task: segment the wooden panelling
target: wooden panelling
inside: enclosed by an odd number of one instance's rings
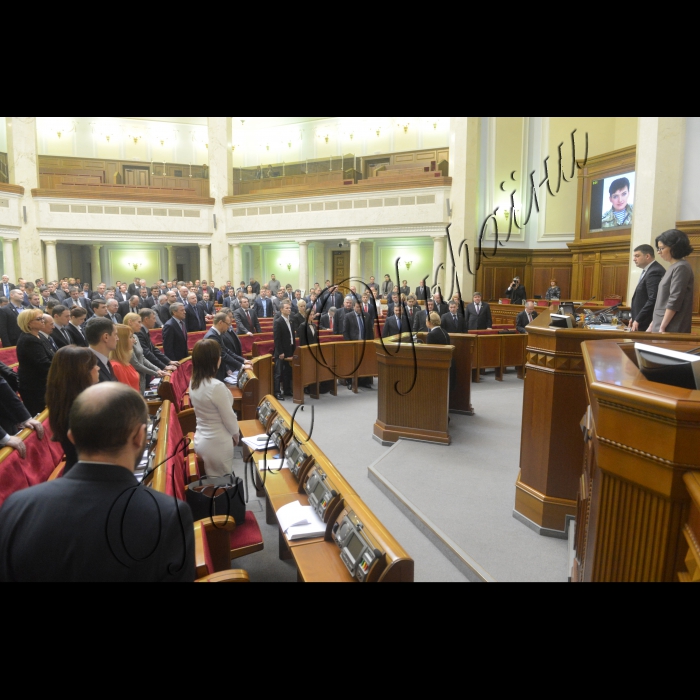
[[[25,190],[24,187],[8,184],[0,184],[0,192],[12,193],[13,194],[24,195]]]
[[[572,278],[572,254],[565,250],[546,250],[499,250],[495,256],[483,259],[477,277],[476,287],[484,294],[486,301],[495,302],[505,297],[505,293],[515,276],[519,276],[525,285],[528,296],[531,300],[536,296],[544,297],[550,286],[550,281],[555,278],[562,290],[563,299],[571,298]]]

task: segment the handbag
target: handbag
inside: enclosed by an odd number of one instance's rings
[[[246,516],[246,500],[243,480],[232,475],[224,477],[207,477],[190,485],[186,493],[186,500],[192,511],[195,522],[218,516],[227,516],[234,519],[238,526],[244,525]]]

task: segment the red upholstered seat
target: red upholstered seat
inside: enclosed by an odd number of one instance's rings
[[[151,340],[155,346],[162,346],[163,342],[162,333],[162,329],[154,329],[150,331]]]
[[[251,512],[247,510],[244,524],[237,526],[235,530],[230,534],[231,550],[232,560],[264,549],[264,543],[262,534],[255,515]]]
[[[46,482],[63,459],[64,452],[60,444],[51,441],[52,433],[47,419],[43,422],[45,433],[43,440],[39,440],[37,435],[33,430],[24,441],[27,449],[26,459],[22,460],[17,452],[12,450],[4,461],[0,465],[0,505],[12,494],[23,489]]]
[[[502,298],[504,299],[500,299],[500,304],[503,305],[510,305],[512,304],[512,300],[507,298]]]
[[[254,343],[253,348],[253,357],[261,357],[270,354],[274,355],[274,340],[266,340],[264,341],[258,341]]]
[[[206,332],[199,332],[193,333],[188,334],[188,348],[191,352],[198,342],[204,339]]]
[[[537,307],[547,307],[549,306],[549,302],[546,300],[536,300],[536,302],[535,302]]]
[[[0,362],[9,366],[18,364],[17,352],[15,347],[11,347],[9,348],[4,348],[0,349]]]
[[[186,471],[186,461],[182,449],[177,449],[182,447],[181,441],[184,437],[180,423],[176,412],[171,410],[169,418],[169,422],[167,452],[168,460],[166,469],[167,471],[166,494],[170,496],[175,496],[182,501],[186,501],[186,493],[185,486],[189,480]]]

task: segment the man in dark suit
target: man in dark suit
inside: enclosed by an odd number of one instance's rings
[[[206,315],[197,298],[193,292],[188,297],[188,303],[186,307],[186,324],[188,333],[202,332],[206,330]]]
[[[115,299],[111,299],[106,303],[107,317],[115,324],[123,324],[123,319],[128,312],[128,304],[126,309],[122,309],[123,305],[120,305]],[[99,303],[99,301],[92,303]],[[124,310],[126,313],[122,313]]]
[[[374,329],[370,317],[364,316],[362,305],[356,302],[353,312],[345,316],[344,321],[344,340],[349,341],[374,340]]]
[[[291,303],[285,300],[280,307],[281,316],[274,324],[274,337],[275,347],[274,351],[275,367],[274,389],[276,398],[281,401],[285,401],[285,397],[292,397],[292,366],[286,359],[293,359],[296,347],[294,333],[290,323]]]
[[[405,311],[406,317],[410,327],[413,328],[416,318],[420,312],[420,308],[417,304],[417,301],[414,295],[409,294],[407,298],[406,307]]]
[[[429,288],[425,286],[424,282],[416,289],[415,294],[417,301],[427,301],[430,297],[430,292]]]
[[[53,358],[59,349],[52,336],[55,326],[53,318],[51,315],[46,314],[43,316],[44,322],[44,328],[39,334],[39,338],[43,341],[49,355]]]
[[[516,329],[519,334],[527,334],[527,328],[538,316],[538,314],[535,310],[535,306],[534,302],[527,302],[525,310],[519,314],[516,320]]]
[[[510,299],[513,305],[524,305],[527,299],[527,294],[525,286],[522,285],[519,277],[515,277],[512,283],[506,292],[506,297]]]
[[[116,326],[107,318],[94,317],[85,329],[85,337],[90,348],[97,358],[98,362],[99,376],[99,382],[117,382],[109,357],[111,352],[115,350],[118,344],[118,332]]]
[[[142,307],[141,302],[141,296],[135,295],[130,298],[129,302],[120,304],[118,306],[118,312],[121,317],[124,318],[129,314],[139,314]]]
[[[492,314],[489,304],[483,301],[483,295],[478,292],[473,295],[473,303],[467,306],[467,315],[466,322],[468,331],[481,330],[491,330],[493,325]]]
[[[256,312],[249,308],[249,300],[244,297],[241,300],[241,308],[234,312],[234,316],[236,323],[238,336],[247,335],[260,334],[262,331]]]
[[[255,278],[251,278],[250,283],[251,288],[252,287],[254,295],[255,294],[259,296],[261,292],[261,288],[260,283],[255,280]]]
[[[408,281],[404,280],[401,287],[400,288],[400,294],[405,296],[407,297],[411,295],[411,289],[408,285]]]
[[[632,301],[631,322],[631,331],[646,332],[652,322],[659,286],[666,272],[664,267],[655,261],[655,251],[651,245],[642,245],[635,249],[634,256],[635,265],[643,271]]]
[[[217,375],[217,379],[222,382],[228,377],[239,371],[245,366],[250,366],[244,358],[231,352],[224,340],[224,335],[227,334],[230,327],[230,321],[227,313],[218,313],[214,319],[214,324],[204,337],[204,340],[213,340],[218,343],[221,349],[221,363]]]
[[[396,293],[392,293],[388,301],[388,305],[387,316],[390,317],[394,316],[394,310],[397,305],[401,305],[401,301],[399,295]]]
[[[122,284],[115,293],[115,298],[120,304],[124,303],[128,303],[131,296],[129,293],[128,288],[126,284]]]
[[[70,312],[70,322],[67,328],[67,330],[71,336],[73,344],[79,347],[88,347],[83,326],[87,315],[85,311],[82,307],[74,307]]]
[[[51,336],[58,349],[74,344],[73,338],[69,332],[68,327],[70,323],[71,312],[64,306],[59,305],[53,308],[51,313],[54,323],[54,328]]]
[[[5,307],[0,309],[0,337],[3,347],[7,348],[16,346],[21,334],[17,321],[20,314],[25,310],[22,304],[24,295],[21,290],[15,289],[10,292],[10,303]]]
[[[160,322],[160,325],[156,324],[159,328],[163,326],[171,319],[170,310],[170,305],[168,302],[168,297],[165,295],[161,295],[158,300],[158,302],[152,309]]]
[[[344,303],[344,297],[337,287],[332,287],[322,294],[323,308],[323,313],[327,313],[332,308],[340,309]]]
[[[186,316],[186,311],[183,305],[177,303],[170,306],[172,317],[163,327],[163,347],[165,355],[173,361],[179,362],[190,356],[188,345],[188,336],[185,322]]]
[[[226,297],[223,302],[223,307],[230,309],[234,312],[240,307],[240,298],[236,295],[234,290],[230,289]]]
[[[435,306],[433,300],[429,299],[426,303],[426,310],[421,310],[417,313],[414,321],[413,330],[414,333],[425,333],[429,332],[427,325],[427,321],[431,313],[434,313]]]
[[[214,301],[212,301],[208,292],[203,293],[203,300],[199,303],[200,307],[204,310],[205,316],[214,316],[216,312],[215,305]]]
[[[382,336],[384,339],[404,333],[412,332],[404,315],[401,305],[396,305],[394,311],[394,316],[388,317],[384,327],[384,330]]]
[[[134,477],[134,468],[141,460],[147,441],[148,410],[145,401],[132,389],[119,383],[92,387],[76,399],[71,414],[70,431],[81,461],[63,478],[16,493],[6,501],[0,514],[0,582],[122,583],[193,582],[195,578],[195,552],[193,520],[190,508],[185,504],[158,492],[145,492]]]
[[[344,335],[344,327],[345,317],[354,313],[354,308],[355,300],[349,296],[344,299],[342,308],[339,308],[335,315],[333,332],[337,335]],[[322,321],[321,328],[325,328]]]
[[[441,328],[449,334],[461,334],[466,333],[466,323],[464,317],[459,314],[459,308],[457,303],[453,301],[449,306],[450,312],[442,316],[441,323]]]
[[[442,317],[444,314],[449,313],[449,306],[444,300],[441,293],[439,292],[434,294],[433,298],[435,306],[435,312]]]
[[[92,296],[92,300],[99,300],[106,301],[105,293],[106,291],[106,284],[102,283],[97,287],[97,289]]]
[[[2,283],[0,286],[0,295],[8,299],[10,298],[10,292],[16,287],[10,283],[9,277],[7,275],[3,275],[2,279]]]
[[[141,285],[141,281],[139,277],[134,278],[134,282],[128,287],[128,291],[129,297],[133,296],[138,295],[139,290]]]
[[[229,320],[229,328],[223,335],[224,343],[231,353],[239,357],[243,357],[242,345],[235,329],[235,321],[233,312],[229,310],[224,310]]]
[[[335,307],[331,307],[328,312],[329,313],[322,314],[319,324],[320,329],[325,330],[329,330],[336,334],[338,333],[338,321],[337,323],[338,312]]]
[[[271,300],[268,296],[267,290],[262,290],[260,296],[255,302],[255,311],[259,319],[269,318],[273,318],[275,313],[274,306]]]
[[[143,309],[140,313],[142,324],[142,328],[137,334],[139,342],[143,350],[145,359],[146,359],[161,370],[168,371],[174,371],[177,367],[177,363],[173,364],[169,358],[154,345],[149,332],[154,329],[156,325],[156,315],[154,311],[150,309]]]

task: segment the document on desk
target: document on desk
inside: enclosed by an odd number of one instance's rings
[[[288,469],[289,467],[287,460],[278,460],[268,459],[267,461],[261,460],[258,466],[260,470],[273,471],[279,471],[282,469]]]
[[[245,438],[241,441],[253,451],[264,451],[268,446],[272,449],[277,449],[272,440],[265,434],[249,438]]]
[[[311,506],[303,507],[300,502],[294,502],[280,509],[277,513],[277,517],[283,532],[285,533],[289,541],[295,541],[325,536],[326,531],[326,526],[318,516],[315,510]]]

